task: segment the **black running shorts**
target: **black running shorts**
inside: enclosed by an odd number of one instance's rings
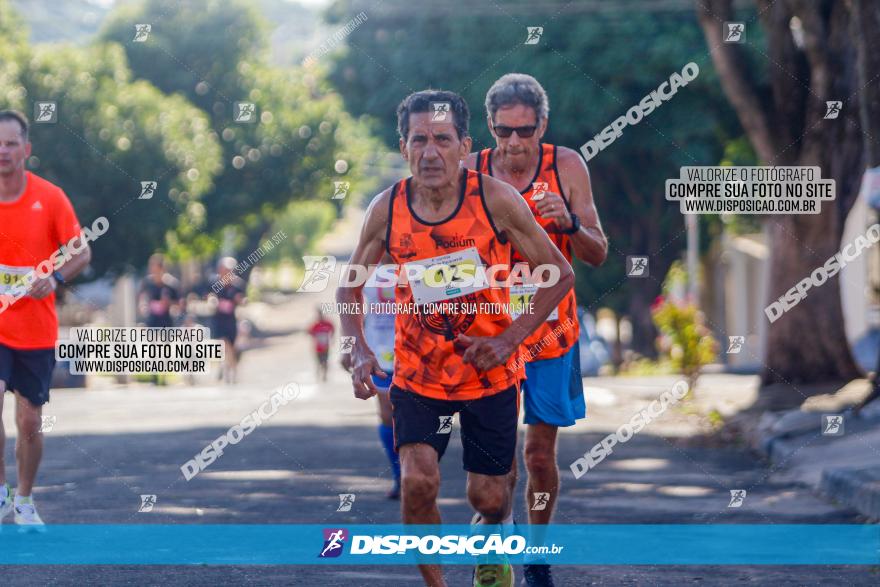
[[[5,381],[7,391],[17,391],[32,404],[37,407],[41,406],[49,401],[49,390],[55,363],[55,349],[18,350],[0,344],[0,380]]]
[[[516,448],[519,390],[514,386],[494,395],[466,401],[444,400],[430,398],[391,385],[390,393],[392,408],[395,450],[406,444],[423,443],[431,446],[438,452],[438,459],[442,457],[448,445],[452,430],[452,418],[455,413],[459,414],[463,452],[463,467],[466,471],[487,475],[505,475],[510,471]]]

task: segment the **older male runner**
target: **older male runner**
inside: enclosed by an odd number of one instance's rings
[[[436,500],[440,483],[439,462],[449,442],[453,414],[459,413],[468,499],[487,524],[501,523],[509,512],[511,495],[508,476],[515,453],[519,381],[522,375],[516,352],[520,344],[541,324],[574,284],[570,266],[535,220],[526,203],[511,186],[460,166],[472,143],[468,135],[469,108],[460,96],[446,91],[421,91],[408,96],[398,107],[400,149],[413,175],[380,193],[371,203],[351,263],[357,266],[376,264],[386,251],[403,273],[414,275],[406,287],[396,288],[396,301],[402,309],[396,319],[394,374],[391,391],[395,440],[402,465],[402,516],[406,524],[440,524]],[[550,266],[560,275],[556,283],[543,288],[534,298],[534,312],[513,320],[506,309],[495,314],[491,309],[509,303],[508,288],[487,286],[479,280],[432,283],[433,279],[417,277],[428,270],[456,275],[478,266],[509,268],[512,244],[532,266]],[[382,375],[378,361],[364,340],[362,314],[343,314],[342,334],[355,337],[352,380],[356,398],[367,399],[377,392],[370,375]],[[474,581],[478,585],[511,586],[514,577],[510,564],[478,565]],[[339,287],[336,301],[347,304],[362,303],[361,286]],[[426,585],[446,585],[438,565],[419,565]]]
[[[511,72],[497,80],[487,93],[485,102],[489,129],[496,141],[496,147],[469,154],[465,166],[499,179],[516,188],[538,222],[570,264],[573,254],[592,266],[602,265],[606,257],[607,244],[593,200],[588,170],[580,155],[574,150],[541,142],[548,125],[549,106],[546,92],[534,77]],[[530,524],[537,526],[550,524],[560,484],[556,453],[558,427],[569,427],[586,415],[581,381],[578,344],[579,330],[575,293],[572,287],[547,319],[524,343],[527,380],[523,383],[524,421],[528,426],[524,451],[527,474],[526,503]],[[548,586],[553,584],[549,566],[540,558],[527,559],[524,575],[528,586]],[[512,290],[512,297],[527,302],[534,290],[527,285]],[[561,324],[573,324],[558,337],[551,335]],[[523,257],[514,250],[514,262],[523,262]],[[544,508],[534,508],[537,499],[546,504]],[[517,482],[513,473],[510,484]]]
[[[59,284],[71,279],[87,266],[91,258],[90,248],[75,240],[82,236],[80,226],[70,202],[60,188],[26,170],[25,163],[31,152],[27,120],[21,113],[2,110],[0,117],[0,437],[0,524],[5,515],[14,510],[14,521],[19,525],[43,526],[32,499],[31,493],[42,454],[42,405],[49,401],[49,389],[55,361],[54,347],[58,333],[54,293]],[[7,391],[14,392],[16,408],[18,486],[13,497],[5,478],[4,448],[5,436],[2,421],[3,398]],[[57,254],[61,248],[71,244],[76,253]],[[69,256],[69,260],[61,264],[56,261],[48,268],[44,262]]]

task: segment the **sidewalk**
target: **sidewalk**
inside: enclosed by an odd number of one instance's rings
[[[851,383],[835,393],[811,397],[800,409],[762,414],[759,424],[747,430],[747,437],[752,447],[770,460],[778,478],[806,484],[838,503],[844,504],[855,509],[872,520],[880,520],[880,401],[874,400],[856,417],[849,408],[868,393],[869,383],[863,379]],[[838,427],[827,419],[841,416]]]

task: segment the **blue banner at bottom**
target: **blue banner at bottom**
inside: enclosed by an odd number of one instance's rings
[[[514,565],[541,560],[549,564],[588,565],[880,565],[880,525],[750,525],[728,524],[698,525],[582,525],[519,526],[512,532],[497,526],[444,525],[440,526],[366,525],[49,525],[40,532],[26,527],[0,526],[0,564],[27,565],[192,565],[280,565],[473,564],[486,560],[505,559]]]

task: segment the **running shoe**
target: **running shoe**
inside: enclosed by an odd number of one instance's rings
[[[528,564],[523,567],[524,575],[522,583],[522,587],[553,587],[554,585],[549,565],[543,564]]]
[[[473,587],[513,587],[515,579],[513,567],[506,559],[506,557],[502,557],[505,562],[488,564],[486,563],[480,563],[475,566],[473,573]],[[482,518],[479,513],[475,513],[471,521],[471,532],[475,531],[475,527],[481,523]]]
[[[0,524],[2,524],[3,518],[11,512],[13,508],[13,497],[11,489],[9,485],[5,483],[4,487],[6,488],[6,498],[0,498]]]
[[[476,564],[473,587],[513,587],[514,583],[514,573],[512,565],[508,562],[496,564]]]
[[[35,505],[32,500],[25,502],[20,502],[14,505],[14,520],[16,524],[23,526],[34,526],[39,527],[44,526],[44,523],[37,512]]]

